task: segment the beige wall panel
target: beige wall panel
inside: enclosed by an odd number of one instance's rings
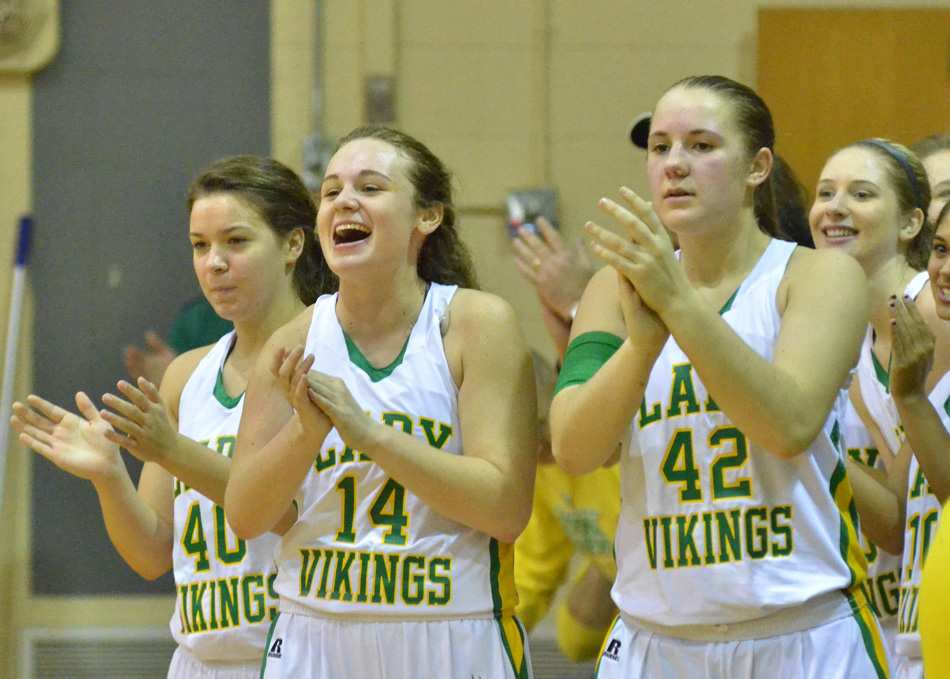
[[[396,69],[396,47],[398,26],[396,18],[396,6],[394,0],[374,0],[369,4],[364,6],[364,41],[365,69],[367,73],[392,75]]]
[[[354,46],[359,44],[362,40],[363,31],[361,23],[361,8],[364,4],[363,0],[323,0],[323,35],[327,48],[333,49],[342,45]]]
[[[296,54],[287,49],[281,58],[275,57],[271,70],[272,82],[271,90],[273,115],[271,117],[271,152],[274,157],[298,172],[303,171],[302,142],[310,134],[312,127],[312,67],[299,59],[289,58]],[[279,107],[279,113],[274,109]]]
[[[530,115],[532,98],[536,84],[532,82],[531,72],[527,65],[531,53],[525,45],[502,50],[484,47],[406,47],[402,48],[400,71],[397,82],[397,118],[400,124],[419,130],[423,141],[435,136],[459,135],[479,138],[526,134],[537,125]]]
[[[606,140],[610,134],[621,140],[634,116],[644,111],[652,110],[659,96],[674,82],[683,77],[703,73],[719,73],[742,80],[741,68],[736,50],[731,47],[693,47],[676,49],[660,48],[652,49],[619,47],[615,48],[558,49],[552,57],[551,115],[553,136],[581,137]]]
[[[507,234],[504,217],[479,216],[463,213],[460,217],[461,234],[472,254],[478,275],[481,289],[503,297],[513,306],[531,347],[553,360],[556,351],[545,333],[537,300],[529,283],[523,278],[514,265],[510,240]]]
[[[311,102],[314,83],[315,35],[314,29],[316,20],[312,0],[273,0],[270,13],[271,27],[271,155],[300,173],[303,169],[302,142],[311,132],[313,125]]]
[[[1,74],[0,79],[0,329],[0,352],[5,352],[6,335],[9,313],[13,263],[13,250],[16,245],[19,218],[31,210],[31,110],[32,102],[30,77],[22,74]],[[10,446],[6,462],[3,505],[0,509],[0,658],[14,658],[17,630],[21,623],[26,589],[29,553],[29,456],[13,433],[3,447]],[[28,291],[24,300],[19,346],[18,377],[15,383],[15,396],[21,400],[28,391],[31,344],[32,299]],[[0,679],[13,679],[16,666],[11,662],[0,662]]]
[[[584,140],[561,140],[553,142],[553,182],[559,192],[561,209],[562,227],[565,237],[574,238],[583,235],[583,224],[590,219],[612,229],[612,223],[598,207],[597,203],[603,196],[619,201],[619,188],[624,184],[643,196],[648,196],[645,168],[646,156],[644,151],[636,149],[622,137],[599,142]]]
[[[456,204],[461,207],[494,210],[501,216],[505,210],[505,199],[509,190],[523,188],[533,185],[525,159],[530,149],[529,141],[526,136],[519,137],[513,136],[483,138],[475,135],[439,137],[428,134],[425,129],[416,129],[414,125],[404,125],[405,131],[423,141],[449,168],[455,174],[457,191]]]
[[[314,4],[313,0],[271,0],[270,15],[272,26],[271,39],[272,48],[296,44],[300,46],[313,45],[313,28],[315,24]]]
[[[163,628],[168,624],[175,610],[175,596],[155,595],[127,596],[50,597],[33,599],[29,625],[39,627],[62,628],[114,627],[150,627]]]
[[[31,90],[29,77],[22,75],[0,75],[0,178],[0,260],[4,274],[0,278],[0,319],[2,323],[0,334],[0,351],[4,351],[8,315],[10,276],[19,218],[30,210],[31,188],[29,159],[31,152],[30,124]]]
[[[333,138],[340,137],[363,122],[363,71],[361,65],[361,55],[358,45],[329,49],[324,58],[324,74],[323,119],[326,132]]]
[[[652,109],[658,95],[667,86],[653,82],[655,78],[647,69],[642,68],[643,56],[641,51],[626,47],[612,49],[592,47],[588,48],[560,48],[552,56],[551,117],[552,135],[558,137],[607,139],[609,135],[621,143],[633,117],[640,112]]]
[[[541,10],[543,3],[538,0],[515,0],[480,2],[460,2],[456,0],[402,0],[399,4],[399,16],[400,28],[405,44],[440,46],[508,44],[514,46],[525,41]]]
[[[557,42],[568,44],[595,44],[601,46],[635,45],[644,46],[730,45],[739,41],[743,33],[755,31],[755,4],[750,0],[713,0],[699,3],[694,0],[668,0],[661,6],[650,0],[607,0],[579,3],[574,0],[552,0],[552,21]]]

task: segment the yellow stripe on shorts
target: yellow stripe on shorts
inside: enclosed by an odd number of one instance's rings
[[[885,646],[876,617],[868,604],[864,591],[859,587],[855,587],[850,591],[846,592],[847,599],[854,613],[854,617],[861,631],[862,638],[869,657],[875,669],[878,679],[889,679],[890,675]]]
[[[508,654],[515,676],[519,679],[528,679],[528,669],[525,657],[525,640],[522,627],[514,616],[507,616],[496,619],[501,633],[503,644]]]
[[[492,537],[489,544],[491,589],[493,602],[493,613],[496,618],[508,616],[512,616],[518,601],[518,596],[514,576],[514,544],[502,543]]]
[[[868,566],[866,557],[862,548],[858,532],[858,516],[850,480],[847,475],[845,463],[839,460],[831,478],[829,490],[840,515],[840,531],[839,543],[840,555],[845,562],[851,574],[852,580],[851,585],[858,585],[866,579]]]

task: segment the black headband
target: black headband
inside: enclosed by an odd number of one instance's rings
[[[922,204],[922,198],[920,186],[915,172],[904,154],[888,142],[876,139],[865,139],[863,143],[872,145],[883,150],[895,159],[907,177],[913,190],[915,198],[915,207],[919,208],[926,214],[927,210]]]

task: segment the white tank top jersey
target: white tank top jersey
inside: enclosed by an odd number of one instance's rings
[[[860,392],[868,412],[877,424],[893,455],[897,454],[904,439],[900,426],[900,419],[888,389],[889,378],[888,377],[889,367],[882,366],[872,352],[873,340],[873,329],[868,325],[857,368]],[[927,271],[918,273],[905,288],[905,294],[914,300],[929,281]]]
[[[890,554],[878,548],[862,535],[861,544],[868,562],[868,575],[862,586],[869,603],[879,620],[890,651],[894,653],[897,631],[897,617],[899,602],[902,555],[898,554]],[[846,404],[842,420],[841,435],[842,444],[850,458],[871,468],[885,470],[885,465],[876,444],[849,399]]]
[[[392,479],[369,458],[347,446],[334,428],[325,440],[297,495],[298,521],[282,539],[279,550],[277,590],[281,598],[281,611],[315,616],[375,620],[403,620],[489,618],[512,614],[517,598],[514,586],[512,547],[437,513]],[[342,379],[356,401],[373,418],[405,432],[449,455],[462,455],[456,387],[445,356],[440,326],[457,287],[432,284],[401,356],[385,369],[373,368],[344,333],[335,314],[337,295],[322,296],[315,304],[305,352],[316,356],[313,369]]]
[[[857,533],[857,516],[843,455],[836,443],[839,411],[845,401],[839,397],[816,440],[803,453],[784,461],[749,441],[719,408],[684,353],[671,336],[654,366],[639,413],[631,424],[630,441],[622,457],[622,507],[615,546],[619,570],[612,594],[624,615],[662,626],[729,624],[752,620],[825,594],[852,588],[865,579],[867,565]],[[754,268],[720,312],[723,318],[756,352],[770,362],[781,323],[775,296],[796,244],[773,239]]]
[[[896,645],[897,652],[901,655],[913,658],[921,658],[921,644],[918,626],[918,602],[922,571],[926,564],[926,558],[929,547],[936,535],[941,513],[941,505],[930,488],[914,456],[910,464],[906,510],[906,517],[903,557],[903,573],[901,588],[898,635]],[[928,397],[931,403],[940,415],[945,427],[950,431],[950,372],[943,375]]]
[[[262,657],[270,624],[277,612],[277,597],[273,587],[276,574],[274,559],[277,536],[269,533],[249,541],[238,539],[226,523],[223,508],[176,479],[174,489],[174,531],[176,539],[173,550],[174,574],[178,591],[176,609],[170,625],[175,640],[203,663],[258,662]],[[233,331],[220,339],[209,353],[201,360],[182,391],[179,407],[179,432],[229,457],[236,439],[245,397],[230,398],[225,391],[220,377],[224,361],[231,349],[235,335]]]

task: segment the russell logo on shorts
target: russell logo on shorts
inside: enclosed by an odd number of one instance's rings
[[[613,661],[619,661],[619,655],[621,648],[621,641],[617,639],[611,639],[608,644],[602,655],[604,657]]]
[[[282,639],[278,638],[279,639],[274,640],[267,654],[267,658],[280,659],[282,656]]]

